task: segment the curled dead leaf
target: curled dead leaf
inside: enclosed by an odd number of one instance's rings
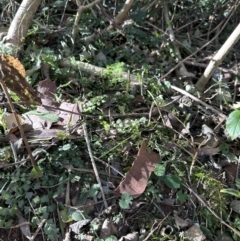
[[[153,151],[149,153],[147,150],[147,147],[148,141],[144,140],[140,148],[137,156],[133,163],[133,164],[130,170],[126,175],[125,179],[121,182],[114,192],[117,195],[125,193],[129,194],[135,198],[141,195],[144,191],[146,187],[151,174],[154,170],[156,165],[158,162],[160,158],[159,154],[154,152]]]

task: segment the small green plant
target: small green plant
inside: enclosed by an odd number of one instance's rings
[[[147,120],[145,117],[141,117],[143,118],[133,120],[129,119],[123,120],[119,119],[111,123],[114,128],[116,129],[117,133],[122,134],[133,134],[137,137],[138,135],[139,137],[141,133],[140,128],[142,125],[143,127]]]
[[[226,121],[226,129],[228,133],[232,140],[236,139],[240,134],[240,109],[237,109],[232,112],[231,112]],[[238,108],[240,104],[238,104],[237,106]]]
[[[119,199],[119,204],[122,209],[129,209],[131,204],[132,204],[133,197],[129,194],[127,193],[123,193],[125,194],[122,194],[120,201]]]
[[[235,182],[237,189],[231,188],[221,189],[220,192],[223,193],[228,194],[234,196],[238,198],[240,198],[240,180],[238,177]]]
[[[122,74],[124,70],[125,64],[122,62],[118,62],[120,63],[117,63],[107,66],[107,69],[104,71],[103,76],[111,79],[110,84],[111,82],[111,86],[115,86],[118,83],[123,81],[125,79],[122,76]]]
[[[0,54],[15,56],[18,52],[20,49],[21,48],[17,48],[13,46],[9,47],[4,44],[4,41],[0,41]]]
[[[40,119],[45,120],[51,122],[57,122],[59,118],[58,117],[57,115],[47,112],[44,112],[36,110],[31,110],[33,111],[29,111],[24,114],[25,115],[34,115],[39,117]]]
[[[226,197],[226,196],[221,194],[221,191],[223,188],[225,186],[210,173],[205,170],[195,167],[194,172],[194,178],[193,182],[195,183],[195,182],[199,183],[198,193],[200,196],[203,192],[205,200],[210,200],[209,204],[210,208],[222,217],[223,219],[227,217],[227,205],[228,201]],[[214,228],[218,227],[219,223],[211,213],[205,208],[201,208],[199,211],[199,215],[206,218],[209,227],[214,230]]]

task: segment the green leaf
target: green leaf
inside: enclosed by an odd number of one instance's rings
[[[30,185],[26,183],[24,185],[23,183],[22,189],[23,187],[24,191],[28,191],[30,189]]]
[[[36,178],[42,177],[43,173],[41,167],[39,166],[34,167],[31,171],[31,174]]]
[[[48,234],[48,240],[57,240],[58,236],[58,227],[57,229],[55,222],[54,224],[52,219],[51,219],[47,220],[47,221],[44,226],[44,231],[47,236]],[[50,239],[50,237],[52,238],[54,239]]]
[[[11,219],[9,220],[4,222],[4,226],[7,230],[8,229],[12,226],[13,220]]]
[[[49,199],[48,195],[43,195],[40,199],[41,203],[45,203],[43,202],[48,203],[49,203]]]
[[[31,199],[33,195],[33,192],[27,192],[25,196],[26,199]]]
[[[156,176],[160,177],[165,175],[166,167],[166,165],[161,164],[157,164],[155,168],[154,172]]]
[[[71,216],[72,216],[73,220],[78,221],[80,221],[84,219],[83,215],[79,212],[75,211],[76,212],[73,212]]]
[[[170,174],[168,175],[166,175],[163,180],[168,187],[172,189],[175,189],[180,188],[180,180],[177,176]]]
[[[13,197],[12,196],[9,192],[5,191],[2,191],[2,198],[5,200],[9,200]]]
[[[223,143],[219,145],[219,148],[222,153],[222,154],[226,154],[226,156],[229,152],[229,145],[228,145],[224,143]]]
[[[40,198],[41,197],[38,196],[34,197],[35,198],[31,201],[35,204],[39,204],[40,202]]]
[[[180,190],[176,193],[177,199],[181,202],[179,203],[184,203],[186,200],[187,202],[188,196],[187,194],[182,192],[182,190]]]
[[[38,111],[37,110],[33,110],[31,111],[30,111],[24,114],[25,115],[34,115],[39,117],[40,119],[52,122],[57,122],[59,118],[58,117],[57,115],[51,113]]]
[[[36,190],[40,188],[41,187],[39,182],[37,182],[36,184],[35,182],[33,189]]]
[[[240,134],[240,110],[236,110],[232,112],[231,112],[226,121],[226,129],[230,136],[232,140],[236,139]]]
[[[240,188],[240,179],[238,177],[235,182],[236,182],[236,185],[239,190]]]
[[[219,191],[222,193],[228,194],[239,198],[240,198],[240,192],[235,189],[231,188],[227,188],[229,189],[223,189]]]
[[[122,195],[120,201],[119,199],[119,204],[122,209],[126,209],[130,208],[130,206],[132,203],[133,198],[130,194],[126,193],[125,193],[123,194]]]
[[[94,185],[90,188],[89,195],[89,196],[93,197],[97,195],[99,191],[100,187],[100,185],[98,184],[92,184]]]
[[[68,207],[64,207],[64,209],[60,211],[60,214],[63,222],[66,223],[71,222],[73,220],[71,216],[69,214],[69,208]]]
[[[109,237],[108,237],[104,240],[107,241],[118,241],[118,240],[115,236],[111,236]]]
[[[63,151],[67,151],[71,149],[71,144],[66,144],[64,145],[63,145],[62,149]]]

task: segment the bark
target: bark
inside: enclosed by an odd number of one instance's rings
[[[83,71],[96,76],[100,76],[106,72],[106,69],[101,67],[96,66],[86,63],[78,61],[75,61],[77,62],[73,64],[69,59],[65,59],[60,63],[60,67],[65,67],[74,68],[72,69]],[[130,85],[131,89],[135,90],[135,87],[140,85],[140,81],[139,80],[135,75],[129,74],[125,72],[122,72],[121,75],[123,78],[130,81]]]
[[[11,24],[5,40],[6,45],[10,47],[20,47],[24,44],[25,38],[27,34],[28,29],[37,10],[37,9],[41,2],[41,0],[23,0]]]
[[[122,9],[119,13],[114,20],[114,23],[118,25],[122,24],[124,21],[134,1],[135,0],[126,0],[126,1]]]
[[[213,74],[219,66],[225,57],[230,51],[240,38],[240,24],[239,24],[217,53],[212,59],[209,64],[205,70],[205,71],[201,77],[196,84],[196,90],[203,92],[205,85],[206,85]]]

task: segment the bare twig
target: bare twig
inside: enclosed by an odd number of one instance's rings
[[[10,229],[13,229],[21,227],[27,225],[31,225],[31,223],[29,222],[23,222],[14,226],[11,226]],[[8,229],[10,228],[0,227],[0,229]]]
[[[20,133],[28,153],[32,164],[32,167],[35,168],[36,166],[36,164],[33,156],[28,141],[26,137],[23,129],[18,116],[16,112],[13,104],[4,82],[2,78],[0,78],[1,85],[4,92],[6,96],[12,112],[16,120]]]
[[[8,46],[12,46],[19,47],[23,45],[28,29],[35,14],[41,2],[41,0],[33,0],[35,1],[29,0],[23,0],[16,14],[9,28],[5,41]]]
[[[46,219],[43,219],[38,226],[37,230],[35,232],[29,240],[32,241],[33,241],[42,227],[46,221]]]
[[[73,45],[75,45],[75,41],[76,37],[78,24],[81,16],[82,12],[87,9],[90,8],[101,1],[102,0],[96,0],[91,3],[88,4],[84,6],[82,6],[80,0],[76,0],[76,1],[78,8],[76,16],[73,27],[72,34]]]
[[[209,109],[223,119],[226,119],[226,115],[225,115],[211,106],[202,101],[196,97],[185,91],[175,86],[171,85],[171,89],[172,89],[184,95],[189,97],[196,102],[200,103],[200,104]]]
[[[196,76],[192,73],[188,72],[184,64],[181,60],[182,60],[181,54],[178,47],[177,46],[174,42],[175,41],[175,37],[174,33],[169,16],[169,12],[168,5],[166,1],[164,1],[163,6],[163,10],[165,17],[166,24],[168,27],[169,34],[171,42],[174,44],[175,53],[177,54],[178,61],[180,65],[180,67],[179,72],[181,76],[188,77],[194,77]]]
[[[67,110],[57,107],[42,105],[42,106],[47,108],[49,109],[60,110],[64,112],[73,114],[88,118],[96,118],[100,116],[98,115],[90,115],[82,114],[73,111]],[[134,113],[118,114],[110,114],[111,117],[114,118],[121,118],[132,117],[136,117],[149,116],[149,115],[148,111],[146,114],[146,112],[144,113]],[[157,115],[158,113],[159,112],[153,111],[153,115]],[[108,118],[109,116],[109,114],[107,115],[101,115],[104,117]],[[168,106],[168,104],[167,104],[164,106],[158,108],[163,108],[167,106]],[[174,102],[169,103],[169,105],[171,104],[176,101],[172,101]],[[1,141],[1,137],[0,139]]]
[[[202,75],[198,81],[195,86],[198,91],[203,92],[205,86],[208,82],[214,73],[215,71],[222,62],[225,57],[230,51],[240,38],[240,33],[239,35],[240,29],[240,24],[238,24],[238,25],[229,37],[216,54],[211,60],[209,64]]]
[[[147,241],[159,227],[162,225],[163,221],[164,221],[168,218],[169,214],[163,218],[155,228],[151,230],[151,231],[143,241]]]
[[[83,127],[84,135],[86,142],[89,154],[93,168],[95,176],[99,185],[100,185],[100,191],[101,191],[104,204],[105,208],[108,208],[108,205],[106,200],[105,195],[101,182],[98,172],[97,168],[92,152],[88,136],[87,129],[85,123],[81,126]]]
[[[123,174],[115,168],[107,163],[96,157],[94,157],[96,160],[100,162],[107,167],[112,169],[113,171],[117,173],[121,176],[123,177],[126,175]]]

